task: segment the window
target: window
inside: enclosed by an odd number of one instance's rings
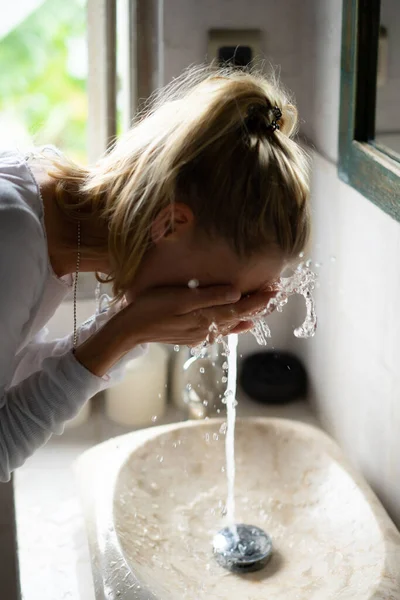
[[[17,0],[4,11],[0,23],[0,150],[17,146],[23,150],[33,145],[51,144],[56,146],[71,159],[82,164],[95,162],[114,140],[116,135],[129,128],[138,104],[153,91],[159,51],[154,39],[160,20],[161,4],[156,0]],[[95,283],[93,275],[84,273],[79,278],[79,298],[93,298]]]
[[[396,31],[400,22],[400,3],[396,0],[343,0],[340,121],[339,140],[339,176],[394,218],[400,222],[400,156],[399,151],[400,127],[400,69],[400,31]]]
[[[22,149],[31,145],[54,144],[78,162],[87,162],[87,139],[86,131],[88,108],[86,88],[87,75],[86,16],[85,0],[44,0],[24,0],[3,10],[0,29],[0,122],[2,147],[19,145]]]

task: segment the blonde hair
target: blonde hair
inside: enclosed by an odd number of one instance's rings
[[[183,202],[191,207],[199,230],[225,239],[241,258],[264,250],[271,244],[276,244],[286,258],[292,258],[303,250],[309,236],[308,177],[308,161],[306,153],[293,138],[297,125],[297,112],[287,95],[273,78],[267,78],[259,72],[226,68],[198,67],[189,70],[153,97],[133,125],[93,167],[83,168],[58,158],[54,160],[51,175],[57,179],[56,191],[57,203],[63,212],[72,219],[85,218],[104,220],[108,225],[107,247],[87,249],[93,252],[108,254],[113,269],[108,279],[113,282],[115,296],[121,297],[133,280],[144,254],[151,244],[151,225],[160,210],[170,203]],[[279,130],[273,131],[270,126],[274,107],[278,107],[282,113]]]

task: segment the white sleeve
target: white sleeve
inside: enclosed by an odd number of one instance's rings
[[[62,433],[64,423],[75,416],[85,401],[106,386],[107,382],[91,373],[77,361],[70,349],[70,340],[66,338],[34,349],[39,352],[38,360],[32,364],[38,367],[19,383],[10,385],[14,377],[14,364],[24,327],[30,318],[30,312],[40,298],[46,271],[46,254],[43,250],[43,235],[39,221],[28,211],[5,204],[0,207],[0,403],[0,481],[9,481],[11,471],[23,464],[28,457],[48,440],[52,433]],[[91,335],[90,324],[82,332]]]
[[[69,334],[65,337],[52,340],[47,340],[49,332],[45,326],[17,355],[14,365],[14,373],[12,385],[15,385],[40,369],[42,364],[45,359],[51,356],[60,356],[71,350],[73,345],[73,333]],[[99,392],[100,391],[116,384],[122,379],[125,372],[125,367],[128,362],[144,354],[147,350],[147,344],[135,346],[132,350],[125,354],[123,358],[115,364],[101,380]],[[94,315],[85,321],[78,329],[78,346],[86,340],[102,327],[120,308],[118,305],[114,305],[99,315]]]

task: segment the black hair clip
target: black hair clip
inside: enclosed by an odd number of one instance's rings
[[[276,106],[271,109],[271,110],[273,114],[273,119],[268,127],[273,132],[280,129],[279,121],[282,117],[282,113],[280,109]]]
[[[282,117],[282,112],[277,106],[268,108],[267,106],[263,107],[259,105],[254,104],[249,106],[245,122],[248,133],[255,133],[260,131],[260,122],[265,132],[273,132],[280,129],[279,121]],[[268,116],[272,113],[273,118],[270,123],[266,123]]]

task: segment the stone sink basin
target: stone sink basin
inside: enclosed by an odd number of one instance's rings
[[[236,521],[259,526],[269,533],[273,539],[274,553],[265,570],[245,575],[230,574],[213,559],[211,542],[214,534],[226,524],[223,515],[226,496],[224,422],[220,420],[181,423],[138,431],[106,442],[86,452],[76,464],[86,519],[97,599],[106,600],[370,600],[400,600],[400,535],[381,505],[361,476],[351,468],[335,443],[319,429],[290,420],[251,417],[237,422],[236,445]]]

